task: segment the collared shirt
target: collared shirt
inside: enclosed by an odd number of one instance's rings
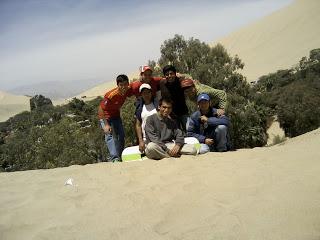
[[[202,85],[199,81],[195,81],[196,94],[194,98],[186,98],[186,102],[189,110],[189,114],[191,114],[196,111],[198,110],[197,97],[198,95],[202,93],[206,93],[210,96],[211,106],[216,108],[225,109],[227,105],[227,95],[225,91],[213,88],[207,85],[203,84]]]
[[[221,109],[225,109],[227,104],[227,95],[225,91],[213,88],[207,85],[201,83],[197,81],[195,81],[195,86],[197,94],[197,96],[201,93],[207,93],[210,97],[212,104],[213,105],[217,105]]]
[[[147,118],[145,129],[146,137],[146,143],[153,142],[159,145],[165,150],[167,150],[165,143],[171,142],[174,140],[176,144],[178,144],[182,146],[184,143],[184,137],[182,132],[178,127],[176,121],[170,118],[162,118],[160,114],[161,113],[155,113]]]

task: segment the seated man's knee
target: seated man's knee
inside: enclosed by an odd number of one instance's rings
[[[159,148],[159,147],[160,146],[155,143],[151,142],[147,144],[145,151],[146,156],[150,159],[159,160],[162,158],[159,154],[158,150],[156,149]]]
[[[153,151],[157,146],[157,144],[152,142],[148,143],[145,150],[145,151],[147,155],[147,152]]]
[[[215,132],[217,132],[222,133],[227,132],[227,126],[223,125],[218,125],[215,130]]]
[[[210,152],[210,147],[206,144],[202,144],[200,145],[199,154],[203,154],[209,152]]]

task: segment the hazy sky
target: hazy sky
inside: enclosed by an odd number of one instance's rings
[[[194,37],[209,43],[226,35],[236,29],[268,14],[292,2],[292,0],[237,0],[159,1],[145,1],[141,0],[125,1],[90,0],[0,0],[0,90],[6,90],[21,85],[50,81],[68,81],[80,79],[99,79],[112,80],[120,73],[131,73],[137,70],[139,65],[145,64],[150,59],[158,59],[160,54],[160,46],[164,40],[173,37],[176,33],[188,37]]]

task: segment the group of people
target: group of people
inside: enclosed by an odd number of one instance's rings
[[[100,103],[98,111],[100,124],[105,134],[105,141],[110,155],[109,162],[121,161],[121,154],[124,149],[125,135],[123,126],[120,114],[121,108],[128,97],[135,96],[136,100],[135,104],[134,125],[140,152],[151,159],[159,160],[168,157],[179,157],[183,154],[193,155],[205,153],[211,151],[225,152],[229,149],[228,127],[230,123],[228,117],[224,115],[227,102],[227,96],[225,91],[212,88],[188,77],[184,76],[179,76],[175,67],[171,65],[168,65],[163,68],[163,73],[164,77],[154,77],[152,69],[148,66],[144,66],[140,67],[140,80],[129,83],[128,77],[122,74],[116,77],[117,87],[107,92]],[[185,143],[185,137],[197,139],[200,144],[200,149],[197,149],[194,144],[189,144]]]

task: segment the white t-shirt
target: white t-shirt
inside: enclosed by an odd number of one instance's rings
[[[152,115],[157,112],[157,111],[153,103],[151,103],[147,105],[145,104],[143,105],[142,114],[141,112],[142,125],[141,125],[142,127],[143,139],[146,140],[145,129],[146,122],[147,118],[148,117]]]

